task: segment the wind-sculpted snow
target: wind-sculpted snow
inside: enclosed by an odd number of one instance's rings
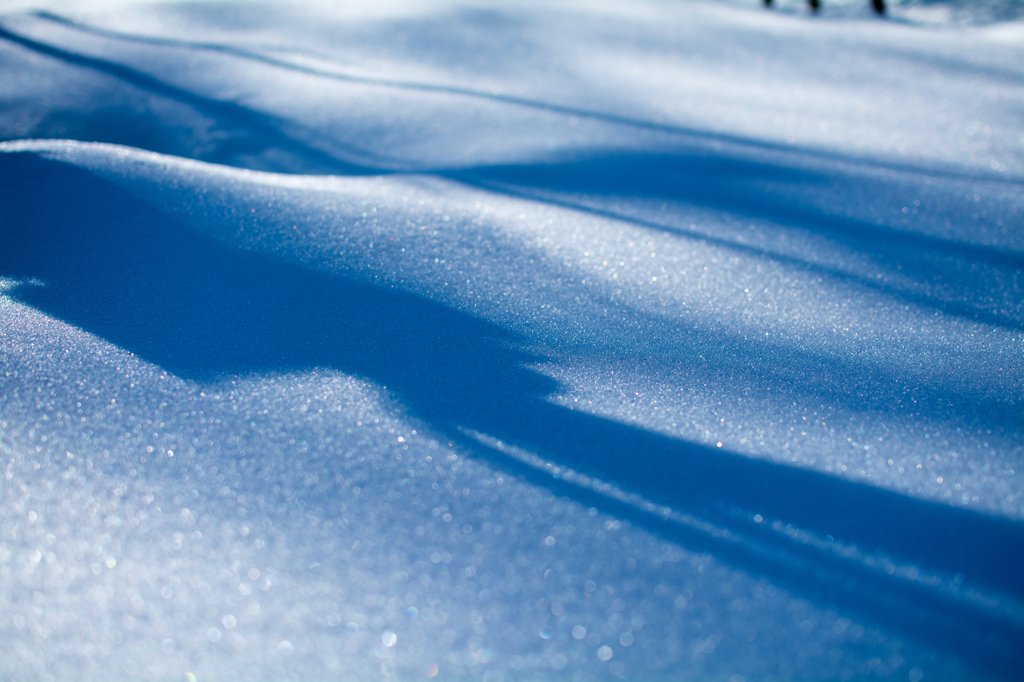
[[[0,448],[5,466],[0,509],[0,678],[353,679],[1014,679],[1024,667],[1024,492],[1020,483],[1023,314],[1019,62],[1003,39],[1018,26],[926,28],[842,6],[813,20],[785,5],[776,13],[709,4],[562,7],[446,5],[324,8],[190,3],[11,12],[0,16],[0,132]]]

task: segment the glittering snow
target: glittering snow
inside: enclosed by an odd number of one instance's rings
[[[1024,278],[1024,24],[1018,3],[893,2],[881,19],[864,2],[833,0],[812,16],[801,2],[750,2],[410,3],[48,2],[0,2],[0,603],[0,679],[418,679],[545,680],[1017,679],[1024,670]]]

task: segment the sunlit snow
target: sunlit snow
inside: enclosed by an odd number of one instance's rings
[[[0,5],[0,679],[554,680],[1017,679],[1024,673],[1024,64],[1024,6],[1016,2],[891,2],[883,18],[860,0],[825,0],[817,15],[795,0],[590,2],[18,2]]]

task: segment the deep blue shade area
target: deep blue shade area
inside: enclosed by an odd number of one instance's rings
[[[1022,671],[1022,624],[950,588],[934,588],[792,538],[772,527],[773,521],[856,548],[864,555],[882,555],[945,578],[961,573],[966,585],[1024,600],[1024,524],[908,496],[803,469],[771,463],[689,443],[615,421],[557,406],[545,400],[558,386],[528,366],[536,357],[517,349],[521,339],[491,323],[417,295],[347,277],[324,274],[208,239],[118,186],[69,165],[28,154],[6,154],[0,161],[0,276],[26,281],[13,290],[14,298],[109,341],[182,378],[204,383],[233,374],[258,374],[315,368],[338,370],[389,387],[413,415],[495,464],[585,503],[599,505],[694,550],[707,551],[821,604],[861,614],[871,622],[901,630],[961,655],[998,674],[1012,676]],[[471,176],[540,187],[606,193],[631,188],[620,181],[632,164],[711,177],[702,192],[716,202],[714,173],[743,176],[742,165],[672,159],[585,162],[569,168],[494,169]],[[468,429],[523,448],[729,532],[724,536],[674,522],[544,475],[464,435]],[[760,202],[757,210],[783,212],[800,225],[801,211]],[[846,227],[836,224],[825,228],[841,235]]]

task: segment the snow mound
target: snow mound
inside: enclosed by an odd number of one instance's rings
[[[571,5],[383,4],[337,8],[300,4],[141,3],[4,9],[0,24],[0,412],[0,678],[305,679],[783,679],[787,678],[1012,679],[1024,667],[1024,487],[1021,483],[1024,300],[1019,55],[998,36],[1015,25],[926,27],[837,6],[822,17],[722,4]]]

